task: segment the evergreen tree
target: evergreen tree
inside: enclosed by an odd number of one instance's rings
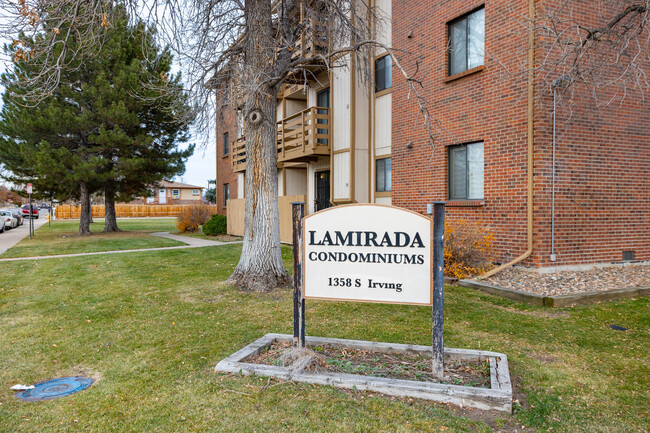
[[[108,23],[101,51],[95,56],[69,60],[74,67],[63,70],[60,83],[51,96],[34,107],[30,107],[26,98],[20,97],[31,91],[14,84],[21,75],[37,74],[40,69],[38,62],[26,62],[30,47],[35,46],[37,41],[24,38],[7,48],[14,56],[14,70],[1,76],[6,88],[0,122],[0,158],[11,172],[13,182],[31,181],[37,189],[50,191],[56,197],[81,197],[80,235],[90,234],[90,193],[103,190],[106,201],[106,231],[118,231],[114,209],[115,200],[141,194],[151,185],[165,178],[170,178],[184,171],[184,161],[194,152],[191,144],[187,150],[178,150],[178,144],[187,140],[187,126],[182,122],[187,113],[187,102],[180,83],[180,75],[170,77],[172,57],[168,50],[160,50],[153,40],[154,30],[141,23],[129,27],[126,13],[121,13],[112,23]],[[56,52],[44,57],[44,61],[56,57]],[[66,29],[55,29],[62,36]]]

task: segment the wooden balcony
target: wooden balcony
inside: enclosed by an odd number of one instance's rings
[[[285,162],[303,162],[315,160],[319,156],[329,156],[331,145],[331,116],[329,108],[321,107],[311,107],[277,122],[277,160],[279,165]],[[242,137],[232,142],[230,155],[233,172],[243,172],[246,168],[246,159],[245,138]]]
[[[319,55],[325,56],[328,52],[328,27],[326,22],[311,18],[303,18],[302,22],[304,26],[304,29],[296,42],[295,51],[292,56],[292,58],[313,58]]]
[[[331,118],[329,108],[321,107],[311,107],[277,122],[278,162],[295,161],[306,161],[315,159],[318,155],[329,156],[331,145]]]
[[[231,153],[230,153],[232,168],[233,172],[244,172],[246,167],[246,161],[245,138],[241,137],[231,143]]]

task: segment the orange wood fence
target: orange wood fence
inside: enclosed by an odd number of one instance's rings
[[[181,212],[183,208],[190,207],[196,205],[151,205],[129,204],[116,204],[115,208],[117,217],[177,217]],[[58,205],[56,208],[56,219],[76,219],[80,218],[80,205]],[[93,218],[103,218],[105,215],[105,206],[101,205],[91,205]],[[209,205],[213,214],[217,213],[217,205]]]

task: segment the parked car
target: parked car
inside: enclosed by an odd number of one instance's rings
[[[46,203],[41,203],[39,207],[41,208],[39,209],[44,209],[49,210],[50,206]]]
[[[37,206],[36,205],[32,205],[31,213],[31,217],[34,218],[38,219],[39,217],[39,210]],[[28,217],[30,217],[30,206],[31,205],[27,204],[22,206],[22,212],[23,216]]]
[[[10,211],[6,210],[0,210],[0,219],[3,219],[5,222],[5,229],[9,229],[14,228],[18,226],[18,222],[17,220]]]
[[[24,224],[24,218],[22,212],[20,208],[8,208],[6,209],[1,209],[11,212],[13,216],[17,219],[17,225],[19,226]]]
[[[0,233],[3,233],[5,230],[5,220],[1,218],[0,219]]]

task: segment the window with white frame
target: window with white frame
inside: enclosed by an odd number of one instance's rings
[[[180,190],[178,189],[172,189],[172,199],[179,199],[180,197]]]
[[[449,199],[453,200],[457,199],[464,200],[478,200],[484,198],[484,146],[482,141],[474,143],[454,146],[449,146],[448,151],[449,185]]]
[[[226,206],[229,199],[229,184],[225,184],[223,185],[224,197],[224,206]]]
[[[481,8],[452,21],[448,25],[449,48],[448,65],[448,72],[450,76],[457,74],[484,64],[485,21],[485,9]]]
[[[192,195],[195,196],[199,196],[200,194],[200,189],[193,189],[192,191]]]

